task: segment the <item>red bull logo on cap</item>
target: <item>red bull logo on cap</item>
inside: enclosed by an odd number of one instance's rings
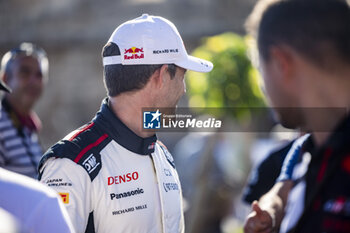
[[[124,54],[124,58],[125,60],[132,59],[143,59],[144,57],[144,53],[143,48],[141,48],[131,47],[133,48],[125,49]]]

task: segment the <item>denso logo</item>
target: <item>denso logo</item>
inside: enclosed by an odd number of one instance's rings
[[[125,49],[124,54],[124,58],[125,60],[132,59],[140,59],[144,58],[144,53],[143,48],[141,48],[131,47],[133,48]]]
[[[139,176],[138,172],[132,172],[134,173],[129,173],[121,175],[108,177],[108,185],[118,184],[125,183],[137,180],[139,177]]]

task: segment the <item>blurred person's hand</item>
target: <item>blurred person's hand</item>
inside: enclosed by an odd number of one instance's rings
[[[272,232],[273,228],[273,219],[271,215],[270,215],[268,211],[261,209],[257,200],[252,203],[252,208],[251,212],[246,218],[244,226],[244,232],[247,233],[267,233]]]

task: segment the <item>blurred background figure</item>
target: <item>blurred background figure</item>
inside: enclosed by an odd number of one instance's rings
[[[1,80],[11,88],[12,92],[5,94],[1,101],[2,106],[0,120],[0,142],[2,150],[0,152],[0,166],[9,170],[35,178],[37,175],[37,167],[42,151],[37,134],[41,127],[41,122],[37,115],[33,110],[34,106],[39,99],[43,91],[45,80],[48,75],[48,61],[44,50],[31,43],[22,43],[20,46],[11,50],[4,55],[1,62]]]
[[[35,180],[26,176],[9,171],[0,167],[0,189],[1,193],[0,198],[0,233],[27,233],[31,232],[42,233],[50,232],[65,233],[75,233],[67,212],[56,192]],[[9,93],[10,91],[9,87],[0,80],[0,89]],[[0,152],[3,152],[2,144],[0,144]]]

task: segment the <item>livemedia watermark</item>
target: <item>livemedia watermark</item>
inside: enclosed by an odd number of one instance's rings
[[[291,122],[298,120],[299,113],[307,114],[312,117],[314,125],[314,130],[319,131],[330,131],[325,122],[324,117],[331,117],[333,113],[347,116],[348,112],[346,108],[274,108],[258,108],[146,108],[142,109],[142,129],[146,131],[169,132],[269,132],[274,125],[278,123],[279,119],[276,115],[281,115],[284,121]]]

